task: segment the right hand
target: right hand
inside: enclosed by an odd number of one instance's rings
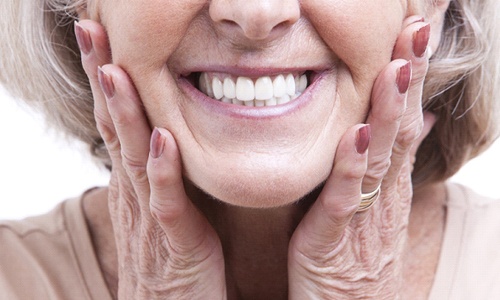
[[[112,162],[112,169],[108,200],[117,249],[119,270],[118,299],[227,299],[224,262],[220,240],[207,220],[187,197],[182,180],[180,155],[173,136],[166,129],[154,129],[153,134],[137,93],[127,74],[119,67],[111,64],[110,50],[104,28],[94,21],[82,20],[75,28],[81,50],[82,64],[89,79],[95,104],[94,112],[97,126],[109,152]]]

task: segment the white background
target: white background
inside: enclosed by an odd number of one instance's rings
[[[83,147],[75,142],[69,143],[57,137],[54,132],[49,132],[43,123],[42,118],[5,95],[0,86],[0,215],[0,219],[17,219],[46,212],[64,199],[77,196],[90,187],[106,185],[109,178],[108,172],[97,167],[92,161],[88,152]],[[500,168],[500,142],[496,142],[486,153],[470,162],[451,180],[462,183],[471,187],[481,194],[492,197],[500,198],[500,192],[498,176]]]

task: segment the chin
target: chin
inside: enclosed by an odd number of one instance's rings
[[[198,176],[188,176],[188,179],[199,188],[211,196],[225,203],[241,207],[258,208],[269,208],[285,206],[296,202],[301,199],[312,191],[325,181],[331,171],[330,164],[322,164],[322,167],[312,168],[294,164],[290,164],[279,169],[275,168],[258,169],[249,167],[245,168],[239,167],[237,171],[233,168],[226,169],[222,167],[209,173],[197,172]]]

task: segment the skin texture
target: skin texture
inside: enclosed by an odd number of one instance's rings
[[[113,171],[107,198],[113,231],[106,231],[115,238],[117,253],[98,255],[110,286],[120,299],[256,299],[261,298],[284,299],[351,299],[356,298],[393,299],[403,295],[406,285],[402,283],[407,238],[418,235],[408,231],[412,201],[411,170],[416,147],[433,126],[434,118],[421,112],[421,92],[428,62],[426,55],[416,56],[413,49],[427,45],[427,38],[414,38],[429,25],[417,17],[404,18],[408,14],[405,2],[392,3],[353,1],[278,2],[287,9],[277,10],[278,1],[211,1],[189,1],[166,3],[162,1],[134,1],[119,3],[104,1],[99,7],[99,21],[82,21],[77,25],[81,43],[85,38],[91,41],[92,50],[82,52],[82,62],[91,82],[95,100],[97,124],[113,160]],[[237,74],[291,68],[318,69],[323,77],[309,95],[311,99],[292,111],[268,117],[244,118],[209,109],[183,90],[180,76],[190,71],[219,70],[224,67]],[[371,191],[381,183],[381,198],[369,211],[356,214],[362,191]],[[415,281],[424,297],[428,291],[437,259],[434,251],[428,264],[431,275]],[[444,198],[443,189],[430,187],[434,200]],[[90,225],[97,238],[103,229]],[[106,216],[88,217],[90,224]],[[100,242],[95,238],[96,253],[101,253]],[[431,244],[439,249],[440,235]],[[413,76],[400,75],[409,67]],[[430,227],[440,228],[442,217]],[[298,204],[293,202],[307,194]],[[93,210],[87,205],[88,216]]]
[[[168,129],[176,139],[182,154],[184,173],[194,184],[223,201],[242,206],[267,207],[288,204],[302,197],[325,180],[330,172],[336,149],[341,136],[349,127],[366,119],[372,86],[379,73],[391,59],[392,51],[406,13],[406,2],[396,2],[389,6],[383,1],[340,1],[334,5],[329,1],[302,2],[300,10],[296,1],[256,1],[212,1],[207,10],[206,1],[153,1],[128,1],[118,4],[113,1],[103,1],[99,6],[100,20],[107,30],[114,64],[121,66],[132,79],[144,104],[151,125]],[[254,120],[234,118],[212,113],[185,95],[177,79],[180,74],[193,71],[220,70],[226,68],[233,74],[245,74],[253,70],[270,70],[272,74],[289,68],[302,70],[317,69],[325,75],[312,97],[312,102],[296,112],[265,120],[261,118]],[[266,18],[276,26],[253,27],[244,24],[266,24]]]

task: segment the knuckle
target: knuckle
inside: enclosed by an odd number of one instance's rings
[[[121,127],[122,126],[126,126],[130,124],[134,124],[134,116],[128,114],[121,111],[117,109],[111,109],[110,111],[113,120],[116,125]]]
[[[95,116],[96,122],[96,126],[103,139],[106,141],[110,139],[112,139],[115,134],[114,127],[112,123],[105,117],[101,115],[103,114],[95,112]]]
[[[111,117],[114,123],[118,127],[125,127],[130,126],[136,124],[140,121],[140,114],[135,111],[133,107],[124,107],[120,105],[114,101],[111,101],[109,107]]]
[[[107,148],[109,152],[111,157],[115,158],[119,157],[120,150],[121,148],[121,144],[117,136],[115,135],[111,135],[113,136],[108,136],[107,140],[103,137],[104,140]]]
[[[366,172],[366,168],[364,166],[360,165],[354,165],[344,170],[343,175],[344,179],[352,183],[354,183],[358,182],[362,180]]]
[[[377,182],[381,181],[387,173],[391,165],[390,155],[384,154],[384,157],[379,158],[375,158],[374,161],[370,162],[369,166],[366,173],[364,177],[364,182],[368,181]]]
[[[405,109],[404,102],[399,101],[397,106],[392,103],[392,105],[388,107],[385,105],[375,106],[373,109],[374,112],[373,117],[379,122],[383,124],[390,125],[395,123],[399,123],[403,118]]]
[[[173,201],[162,199],[161,203],[158,201],[150,200],[150,211],[153,216],[158,221],[163,224],[170,224],[178,220],[181,215],[187,210],[187,206],[177,202],[174,206],[175,201]]]
[[[114,126],[110,119],[103,113],[95,109],[94,116],[95,114],[96,127],[99,132],[109,151],[115,151],[120,149],[120,144],[118,140]]]
[[[171,185],[173,181],[173,178],[171,173],[167,168],[163,168],[157,165],[151,165],[148,169],[148,175],[150,182],[153,188],[162,189],[163,187],[167,187]]]
[[[330,221],[334,226],[338,228],[342,228],[346,226],[349,220],[351,215],[356,212],[359,207],[359,203],[353,203],[351,197],[346,197],[335,199],[338,201],[332,201],[323,197],[319,199],[322,207],[329,217]]]
[[[97,126],[105,145],[111,159],[115,163],[119,162],[120,158],[120,153],[121,145],[119,140],[116,134],[106,126],[103,126],[102,124]]]
[[[144,183],[148,181],[147,171],[146,164],[140,160],[138,159],[133,158],[125,153],[127,152],[122,151],[122,162],[124,167],[127,172],[127,173],[131,180],[137,183]]]
[[[422,122],[413,122],[413,123],[400,129],[399,133],[396,138],[396,144],[397,144],[403,149],[409,148],[418,138],[422,132],[423,126]]]

